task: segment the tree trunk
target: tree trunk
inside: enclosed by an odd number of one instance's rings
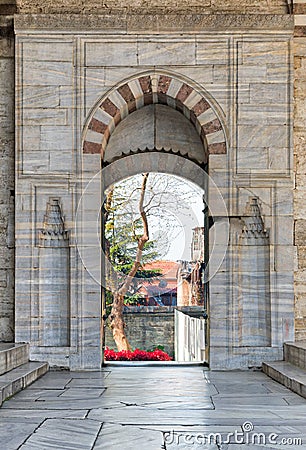
[[[119,294],[119,292],[114,294],[112,310],[111,311],[111,323],[113,338],[116,344],[118,351],[127,350],[131,350],[131,347],[125,333],[125,324],[123,318],[123,314],[124,296]]]
[[[139,239],[137,253],[133,265],[122,286],[114,295],[112,309],[110,315],[111,326],[113,334],[113,338],[116,344],[118,351],[125,350],[131,350],[131,347],[125,333],[125,324],[123,318],[123,314],[124,298],[138,270],[141,266],[141,260],[142,254],[145,244],[149,239],[149,234],[147,217],[144,208],[144,200],[149,173],[145,173],[143,176],[139,205],[139,210],[143,224],[143,234]]]

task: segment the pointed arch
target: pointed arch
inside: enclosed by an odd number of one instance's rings
[[[181,112],[195,127],[203,143],[205,151],[209,154],[226,154],[226,137],[222,123],[211,103],[210,99],[204,97],[203,92],[199,91],[182,79],[162,72],[152,71],[133,78],[120,84],[103,98],[95,108],[88,121],[84,131],[83,154],[103,154],[112,133],[117,125],[129,114],[145,106],[156,103],[167,105]]]

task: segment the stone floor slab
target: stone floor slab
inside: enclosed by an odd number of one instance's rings
[[[73,377],[66,385],[65,387],[68,388],[105,388],[105,387],[110,384],[103,378],[90,378],[86,379],[78,377],[77,379]]]
[[[42,400],[50,398],[57,398],[62,393],[66,391],[63,389],[32,389],[30,386],[29,388],[24,390],[19,393],[18,394],[18,401],[24,401],[22,400],[33,401]],[[12,400],[16,400],[16,396],[12,396]]]
[[[163,433],[159,431],[145,429],[138,427],[129,427],[118,424],[107,424],[109,423],[103,425],[99,435],[94,446],[94,450],[134,450],[138,449],[149,450],[156,450],[160,449],[163,443]]]
[[[205,410],[183,410],[178,405],[176,409],[167,410],[146,408],[147,409],[130,406],[122,409],[116,409],[110,410],[102,408],[98,408],[90,411],[88,417],[95,420],[105,421],[107,416],[107,421],[114,423],[118,423],[128,425],[137,425],[141,420],[141,424],[148,425],[157,425],[161,424],[166,425],[184,425],[205,424],[206,418]]]
[[[19,419],[17,418],[6,418],[8,419],[2,417],[0,423],[0,448],[4,450],[14,450],[20,447],[23,443],[36,429],[40,424],[43,419],[26,419],[23,417]]]
[[[235,395],[235,406],[243,406],[247,405],[248,407],[252,405],[255,407],[262,407],[266,400],[266,396],[259,395],[255,396],[248,394],[237,398]],[[214,404],[217,409],[219,404],[220,405],[230,404],[233,400],[233,396],[222,395],[218,395],[213,398]],[[269,406],[287,406],[288,404],[284,398],[272,394],[269,398]]]
[[[0,409],[0,422],[5,418],[9,418],[22,419],[22,418],[34,420],[38,419],[55,418],[84,419],[88,414],[89,410],[63,410],[41,409],[13,409]]]
[[[28,439],[20,448],[22,450],[32,450],[37,449],[41,450],[46,449],[54,449],[87,450],[91,450],[96,440],[102,425],[96,422],[86,419],[82,420],[52,419],[47,419],[41,426],[37,428],[33,434]]]
[[[68,388],[61,393],[59,397],[62,399],[62,398],[69,399],[74,399],[74,400],[78,399],[82,400],[87,399],[95,399],[101,397],[101,396],[105,391],[105,389],[95,388]]]
[[[2,410],[11,409],[18,410],[16,409],[41,410],[72,410],[70,411],[81,409],[91,409],[93,410],[100,407],[102,402],[100,398],[76,399],[68,399],[61,396],[54,399],[51,399],[33,402],[25,401],[18,401],[17,397],[9,402],[3,403]]]
[[[87,380],[94,379],[103,379],[108,377],[111,373],[111,371],[108,371],[104,369],[103,371],[87,371],[86,374],[86,378]],[[75,379],[75,378],[79,378],[84,379],[84,371],[75,371],[71,372],[66,372]],[[58,373],[60,372],[53,371],[53,374],[54,373]],[[52,371],[50,372],[51,374],[52,372]]]
[[[35,384],[31,387],[34,389],[41,389],[39,388],[48,389],[64,389],[71,379],[72,379],[72,375],[70,373],[62,372],[48,372],[45,376],[35,382]]]
[[[302,439],[303,445],[298,448],[306,448],[306,400],[298,396],[269,378],[261,372],[207,372],[198,367],[127,367],[115,366],[105,372],[50,372],[28,389],[16,395],[0,408],[0,421],[7,431],[6,442],[12,442],[10,448],[0,444],[0,449],[17,450],[71,449],[128,450],[190,449],[213,450],[247,450],[270,449],[269,445],[262,446],[252,445],[245,447],[232,441],[226,442],[227,433],[241,432],[246,423],[254,432],[268,435],[274,432],[281,439]],[[194,438],[220,433],[223,440],[222,446],[204,441],[197,443]],[[179,447],[175,441],[165,442],[166,433],[173,433],[182,440]],[[13,423],[21,429],[14,436]],[[282,450],[291,449],[296,447],[281,445]],[[273,448],[278,450],[276,443]]]

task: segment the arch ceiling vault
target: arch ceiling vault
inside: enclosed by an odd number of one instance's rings
[[[206,154],[206,162],[209,154],[226,154],[226,138],[222,124],[208,98],[185,81],[173,76],[156,72],[147,73],[125,82],[114,89],[96,105],[85,128],[83,148],[83,154],[99,154],[103,157],[106,147],[115,128],[125,117],[145,106],[158,103],[169,106],[182,113],[194,126],[203,143]]]

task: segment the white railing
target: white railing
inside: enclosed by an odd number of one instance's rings
[[[181,312],[182,311],[175,310],[175,361],[203,362],[206,360],[205,347],[206,349],[205,336],[205,324],[206,322],[204,318],[195,318]]]

